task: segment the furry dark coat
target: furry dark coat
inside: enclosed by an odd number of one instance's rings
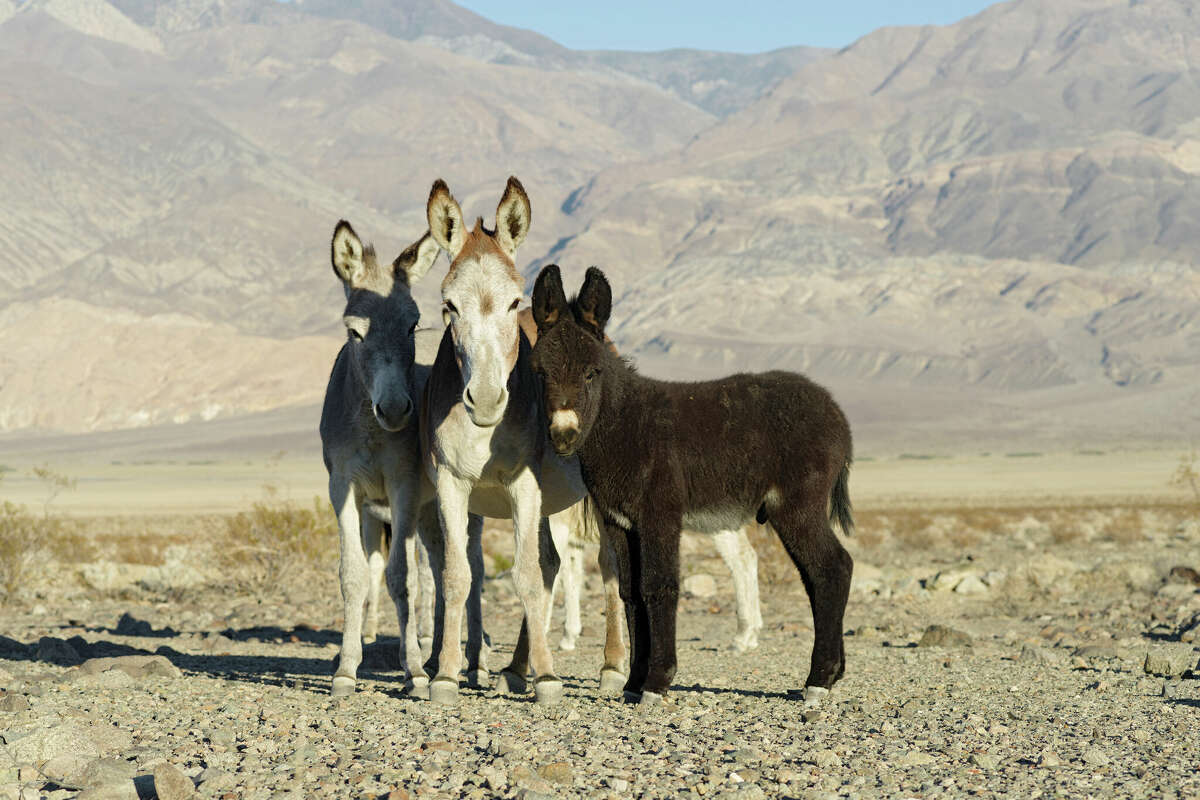
[[[540,272],[533,292],[533,313],[540,332],[532,363],[543,379],[543,400],[554,447],[562,456],[577,452],[589,491],[602,511],[618,558],[632,646],[631,668],[626,690],[635,696],[666,693],[676,671],[675,628],[679,578],[679,540],[682,527],[704,533],[737,528],[754,518],[772,524],[800,573],[811,602],[816,636],[806,685],[827,689],[844,674],[843,620],[853,561],[832,531],[830,521],[835,518],[847,534],[852,528],[847,474],[852,457],[849,425],[828,391],[798,374],[779,371],[691,383],[659,381],[642,376],[604,344],[604,332],[611,310],[611,290],[601,270],[590,268],[578,297],[568,304],[557,265]]]

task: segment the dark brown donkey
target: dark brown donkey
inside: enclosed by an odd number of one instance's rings
[[[834,518],[848,534],[852,527],[848,489],[851,437],[846,417],[826,389],[797,374],[778,371],[694,383],[666,382],[643,377],[602,342],[611,310],[611,289],[601,270],[590,268],[578,297],[568,304],[557,265],[543,268],[534,287],[532,309],[539,333],[532,364],[544,380],[544,403],[551,441],[559,455],[578,454],[587,487],[603,515],[618,561],[632,649],[627,695],[645,704],[655,702],[669,689],[676,670],[675,631],[679,576],[679,543],[681,528],[702,532],[735,529],[753,519],[772,524],[800,573],[812,606],[815,640],[805,690],[805,705],[815,705],[844,673],[843,616],[850,584],[853,561],[830,528]]]

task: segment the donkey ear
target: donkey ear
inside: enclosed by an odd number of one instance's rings
[[[531,221],[531,209],[528,197],[520,181],[515,177],[510,176],[503,196],[498,206],[496,214],[496,241],[511,258],[527,235]]]
[[[364,246],[350,224],[344,220],[340,220],[335,228],[331,244],[331,261],[335,273],[347,287],[359,284],[366,275],[366,266],[364,258]]]
[[[447,252],[452,260],[457,256],[465,241],[465,229],[461,209],[443,180],[439,179],[434,182],[427,204],[427,217],[430,233],[435,243]]]
[[[421,279],[429,271],[442,250],[427,231],[418,241],[413,243],[400,254],[393,263],[393,267],[396,277],[405,281],[410,286]]]
[[[539,337],[559,322],[567,311],[567,303],[558,266],[551,264],[542,269],[535,282],[531,306]]]
[[[584,283],[575,302],[576,317],[579,323],[600,340],[604,340],[604,329],[610,317],[612,303],[611,288],[606,278],[601,270],[593,266],[587,270]]]

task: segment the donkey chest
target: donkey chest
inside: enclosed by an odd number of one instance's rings
[[[524,449],[509,442],[502,436],[494,435],[497,431],[492,431],[492,435],[484,435],[485,431],[473,431],[468,429],[455,436],[439,436],[433,450],[433,470],[448,469],[457,477],[479,485],[505,485],[509,477],[529,464],[529,455]]]

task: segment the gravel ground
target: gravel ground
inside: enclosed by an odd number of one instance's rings
[[[762,645],[744,656],[727,649],[735,628],[730,583],[708,547],[685,549],[684,574],[708,573],[716,577],[717,594],[681,600],[678,684],[662,706],[646,709],[597,693],[603,625],[598,581],[590,576],[580,647],[555,656],[568,696],[554,707],[466,688],[457,706],[446,708],[406,698],[391,663],[394,640],[369,645],[355,696],[334,702],[327,693],[340,637],[336,597],[305,598],[300,586],[278,601],[261,602],[210,588],[164,596],[127,591],[124,599],[78,592],[5,611],[0,630],[0,798],[271,797],[857,797],[1058,796],[1199,797],[1200,787],[1199,588],[1183,566],[1200,567],[1200,525],[1162,532],[1144,545],[1015,550],[1001,542],[976,548],[967,561],[958,552],[871,553],[856,545],[856,583],[847,615],[847,672],[820,713],[804,716],[798,696],[812,644],[811,616],[799,581],[764,585]],[[516,600],[504,576],[487,583],[485,612],[494,641],[493,672],[503,665],[516,631]]]

